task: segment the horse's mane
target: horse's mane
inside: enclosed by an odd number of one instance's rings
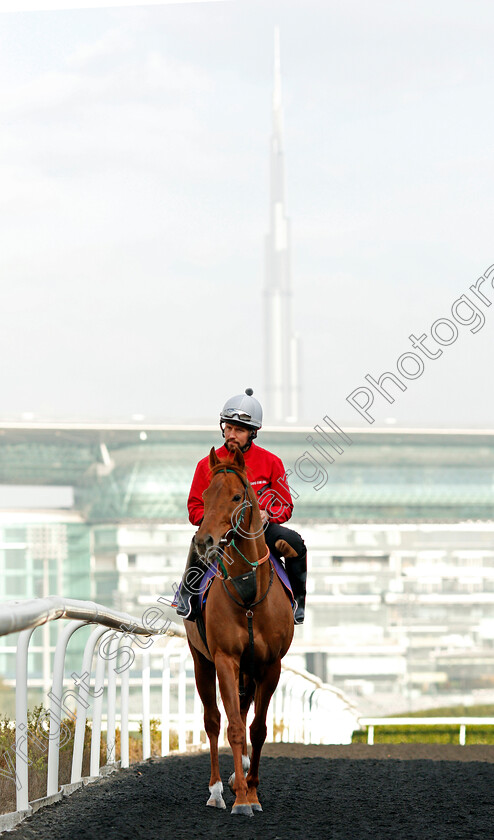
[[[232,471],[238,475],[243,481],[248,481],[245,468],[242,469],[239,465],[228,459],[222,459],[215,465],[210,469],[211,474],[211,478],[212,478],[219,473],[227,470]]]
[[[258,505],[258,500],[256,494],[247,477],[247,474],[245,466],[243,468],[229,459],[230,458],[223,458],[210,469],[210,482],[217,475],[222,472],[230,471],[235,473],[239,477],[246,488],[247,492],[247,497],[255,507]]]

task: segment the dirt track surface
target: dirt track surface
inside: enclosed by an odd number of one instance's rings
[[[261,765],[259,797],[265,811],[250,817],[230,816],[233,797],[226,784],[233,765],[230,753],[222,753],[220,761],[227,811],[204,807],[208,797],[209,759],[208,753],[151,760],[116,773],[75,793],[63,801],[41,810],[4,837],[12,840],[92,840],[99,837],[108,840],[192,840],[207,838],[218,840],[395,840],[488,840],[494,837],[494,747],[442,745],[309,746],[284,744],[266,745]]]

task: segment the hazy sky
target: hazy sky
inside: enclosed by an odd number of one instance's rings
[[[452,318],[451,306],[494,261],[493,222],[494,163],[492,94],[494,86],[494,8],[491,2],[456,0],[367,2],[363,1],[232,2],[0,15],[0,282],[0,420],[20,418],[22,412],[53,419],[125,420],[138,413],[153,421],[215,422],[223,401],[250,385],[263,400],[262,320],[264,240],[268,227],[268,156],[271,121],[273,27],[280,25],[285,135],[287,205],[292,227],[294,319],[303,347],[303,422],[315,424],[327,413],[343,426],[368,425],[345,400],[350,392],[387,369],[397,374],[397,358],[413,349],[408,335],[428,333],[437,318]],[[476,301],[486,320],[481,328],[458,324],[459,336],[435,361],[424,358],[424,372],[390,405],[377,394],[373,408],[376,427],[395,417],[398,425],[493,426],[494,398],[490,370],[494,356],[494,309]],[[487,282],[482,288],[494,302],[494,289]]]

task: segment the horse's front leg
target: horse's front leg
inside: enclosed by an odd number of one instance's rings
[[[259,766],[261,753],[267,734],[266,720],[269,703],[278,683],[281,670],[281,659],[266,668],[262,679],[258,681],[255,697],[255,713],[253,721],[250,727],[250,736],[252,747],[250,769],[246,780],[248,788],[247,798],[254,811],[263,811],[258,799],[257,791],[259,783]]]
[[[246,734],[246,720],[251,703],[254,696],[255,684],[253,681],[246,680],[244,683],[244,693],[239,695],[240,699],[240,712]],[[250,760],[248,754],[247,740],[245,736],[242,752],[242,762],[244,774],[246,776],[250,767]],[[229,779],[228,783],[232,791],[235,792],[235,773],[232,773]]]
[[[228,720],[227,736],[233,753],[235,779],[234,786],[236,797],[231,813],[237,815],[241,814],[250,816],[254,815],[247,798],[247,783],[243,772],[242,757],[245,740],[245,725],[240,710],[240,703],[238,690],[239,666],[237,662],[229,656],[220,653],[215,656],[215,663],[222,700]]]
[[[223,787],[220,776],[219,765],[218,740],[220,729],[220,713],[217,705],[216,694],[216,671],[214,663],[205,658],[202,654],[190,646],[194,662],[196,686],[204,708],[204,725],[210,744],[211,774],[209,784],[210,797],[206,804],[210,806],[225,809],[226,805],[223,799]]]

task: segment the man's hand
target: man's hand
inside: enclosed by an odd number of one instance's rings
[[[269,522],[269,516],[266,510],[260,510],[261,520],[263,525],[268,522]]]

